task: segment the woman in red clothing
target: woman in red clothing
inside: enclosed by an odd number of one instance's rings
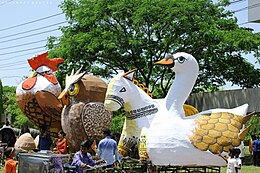
[[[67,154],[67,142],[66,137],[65,139],[66,133],[62,130],[61,129],[58,133],[58,140],[57,147],[53,149],[55,153],[60,154]]]

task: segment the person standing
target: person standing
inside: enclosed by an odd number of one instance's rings
[[[9,147],[5,149],[4,153],[7,159],[6,158],[6,162],[4,168],[4,173],[16,173],[16,167],[18,163],[18,162],[13,159],[16,155],[15,148],[13,147]]]
[[[240,148],[236,148],[234,149],[235,151],[235,155],[236,163],[235,168],[237,172],[238,173],[242,173],[241,169],[242,171],[242,159],[240,158],[241,152]]]
[[[228,156],[230,157],[227,158],[223,156],[219,153],[219,156],[223,158],[227,163],[227,173],[237,173],[236,169],[235,167],[237,162],[235,156],[236,153],[234,148],[229,148]]]
[[[1,135],[0,133],[1,137],[2,135],[2,143],[7,143],[7,146],[10,147],[14,147],[15,141],[16,143],[16,138],[15,133],[8,120],[6,120],[5,124],[3,126],[0,130]]]
[[[252,134],[250,139],[249,142],[249,151],[250,155],[253,155],[253,141],[256,140],[256,135]]]
[[[119,157],[117,145],[116,141],[113,139],[111,139],[111,133],[110,129],[106,128],[103,131],[105,138],[100,141],[98,145],[98,157],[106,161],[106,168],[111,168],[115,166],[118,166],[119,162]]]
[[[29,129],[28,125],[23,125],[20,132],[19,136],[20,136],[26,133],[30,133],[30,129]]]
[[[41,150],[50,150],[50,147],[52,143],[52,141],[50,137],[50,135],[47,131],[46,125],[45,127],[44,125],[40,127],[40,133],[39,138],[38,149]]]
[[[61,154],[67,154],[67,142],[66,137],[65,139],[66,133],[62,130],[61,129],[58,133],[58,139],[57,146],[53,149],[54,151],[54,153]]]
[[[254,166],[260,166],[260,140],[256,139],[257,140],[254,140],[252,144],[253,144],[253,160]]]

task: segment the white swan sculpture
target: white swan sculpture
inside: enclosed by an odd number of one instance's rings
[[[148,155],[154,165],[190,166],[192,165],[203,166],[225,166],[226,162],[222,158],[217,155],[218,152],[227,151],[230,147],[234,147],[238,146],[245,136],[249,128],[249,127],[240,132],[243,125],[252,115],[244,116],[247,112],[248,105],[246,104],[233,109],[214,109],[202,112],[190,117],[185,117],[182,106],[188,97],[194,85],[198,75],[199,69],[197,61],[192,55],[182,52],[171,55],[156,63],[169,66],[175,73],[175,79],[165,99],[165,104],[160,107],[153,120],[147,133],[147,142],[146,144]]]
[[[125,73],[119,74],[116,76],[109,82],[105,100],[105,109],[112,111],[116,111],[122,107],[123,107],[126,112],[126,116],[123,128],[120,139],[118,145],[119,153],[124,156],[128,155],[130,150],[132,151],[138,147],[139,157],[142,161],[147,159],[146,146],[146,131],[150,126],[155,114],[157,113],[160,108],[160,104],[162,104],[164,99],[153,99],[150,95],[149,90],[142,84],[137,81],[134,77],[137,70],[138,69],[134,69]],[[192,115],[198,112],[195,108],[189,105],[182,105],[185,110],[185,115],[188,116]]]

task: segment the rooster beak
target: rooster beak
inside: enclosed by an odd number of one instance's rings
[[[63,105],[69,105],[69,101],[68,92],[64,90],[63,90],[61,94],[60,94],[58,98]]]

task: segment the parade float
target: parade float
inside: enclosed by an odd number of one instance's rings
[[[38,127],[45,125],[50,132],[53,137],[57,137],[57,133],[60,128],[61,130],[61,112],[63,107],[58,98],[61,92],[61,87],[59,83],[54,74],[54,72],[58,70],[57,65],[65,61],[61,58],[55,58],[51,59],[47,58],[48,54],[47,52],[28,59],[29,66],[34,70],[32,75],[18,85],[16,89],[16,100],[19,106],[19,107],[28,118],[31,121]]]
[[[148,156],[154,165],[166,165],[187,166],[191,165],[206,166],[225,166],[226,162],[218,156],[218,153],[227,152],[229,148],[239,146],[248,131],[250,126],[242,130],[243,126],[252,115],[252,114],[246,116],[248,105],[246,104],[233,109],[215,109],[204,111],[189,117],[185,117],[182,106],[188,97],[196,81],[198,75],[199,69],[197,61],[192,55],[185,53],[175,53],[177,54],[167,56],[166,58],[156,63],[170,67],[175,73],[175,79],[164,101],[164,104],[155,116],[147,134],[147,143],[146,141]]]
[[[104,81],[96,76],[84,73],[86,72],[80,73],[80,68],[76,73],[72,72],[71,75],[67,75],[65,80],[66,84],[65,88],[61,93],[61,87],[53,72],[59,70],[56,66],[65,60],[58,58],[48,59],[48,53],[44,53],[27,60],[34,71],[32,75],[18,85],[16,91],[16,100],[20,108],[25,114],[35,125],[39,127],[43,125],[46,126],[52,137],[57,137],[58,130],[62,129],[67,135],[66,137],[68,141],[70,151],[75,152],[79,150],[81,142],[87,139],[93,140],[100,140],[103,136],[103,128],[111,126],[112,113],[104,108],[104,102],[107,85]]]
[[[244,139],[250,127],[243,128],[244,124],[249,120],[252,114],[246,115],[248,106],[247,104],[231,109],[218,108],[205,111],[199,113],[196,109],[191,106],[184,104],[190,93],[196,81],[199,70],[197,61],[192,55],[185,53],[178,53],[168,56],[164,59],[155,63],[170,67],[175,73],[175,79],[166,97],[162,99],[153,99],[149,90],[135,79],[135,70],[120,74],[116,76],[110,81],[108,85],[101,79],[93,75],[78,72],[66,76],[66,84],[65,88],[61,93],[60,86],[52,72],[56,70],[56,65],[64,60],[59,59],[53,60],[47,58],[47,54],[45,53],[28,60],[30,65],[36,72],[17,87],[17,101],[19,106],[28,117],[31,120],[37,125],[46,125],[51,129],[62,127],[65,132],[69,143],[69,150],[72,152],[78,151],[80,142],[86,139],[97,140],[102,138],[102,129],[111,125],[112,112],[124,107],[125,113],[125,120],[121,136],[118,145],[119,150],[122,155],[126,156],[133,151],[138,150],[140,159],[157,168],[166,167],[170,167],[174,170],[185,167],[196,167],[225,166],[226,164],[224,160],[218,156],[219,153],[227,152],[230,147],[237,147]]]
[[[106,110],[117,111],[122,106],[126,112],[126,117],[119,143],[119,149],[123,155],[135,145],[139,145],[139,154],[141,159],[146,157],[154,165],[159,166],[172,166],[176,167],[191,166],[225,166],[226,162],[217,153],[227,152],[230,147],[238,147],[251,126],[244,129],[242,127],[253,114],[246,115],[248,106],[247,104],[231,109],[214,109],[198,113],[194,112],[194,115],[186,116],[183,106],[191,91],[196,81],[198,75],[199,69],[197,61],[192,55],[185,53],[175,53],[177,54],[167,56],[164,60],[156,63],[170,67],[175,73],[175,79],[167,95],[164,99],[157,100],[150,97],[141,89],[135,85],[134,75],[133,71],[118,75],[109,82],[105,103]]]
[[[134,77],[137,69],[135,69],[125,73],[119,74],[112,79],[109,83],[106,95],[105,105],[106,109],[111,111],[115,111],[123,107],[126,112],[126,117],[124,123],[123,128],[120,139],[118,145],[119,152],[122,156],[126,156],[129,154],[135,156],[134,152],[138,150],[138,154],[141,160],[147,160],[148,156],[146,150],[146,132],[150,125],[153,119],[155,114],[157,113],[161,103],[163,103],[163,99],[154,99],[150,96],[152,96],[147,87],[137,81]],[[190,105],[183,104],[183,108],[185,112],[185,116],[190,116],[198,113],[198,110]]]
[[[104,107],[105,94],[107,89],[107,84],[101,79],[96,76],[89,74],[84,73],[86,72],[80,73],[80,68],[76,73],[72,72],[71,75],[66,75],[66,84],[65,88],[62,92],[59,97],[64,106],[61,115],[61,119],[62,127],[64,131],[67,135],[66,136],[69,146],[69,150],[72,152],[77,152],[80,148],[80,143],[87,139],[95,141],[101,140],[104,136],[103,135],[103,129],[111,127],[112,117],[112,112],[108,111]],[[95,150],[95,148],[92,149]]]
[[[137,149],[142,128],[148,128],[153,119],[155,114],[157,113],[160,106],[160,100],[153,99],[150,97],[148,89],[144,87],[144,85],[138,83],[138,81],[134,79],[134,75],[137,70],[133,70],[125,73],[119,74],[112,79],[109,83],[106,95],[105,104],[106,109],[111,111],[115,111],[123,107],[126,112],[126,116],[122,131],[118,145],[119,153],[124,156],[128,155],[130,150],[133,152]],[[146,150],[141,151],[143,160],[147,158]]]

